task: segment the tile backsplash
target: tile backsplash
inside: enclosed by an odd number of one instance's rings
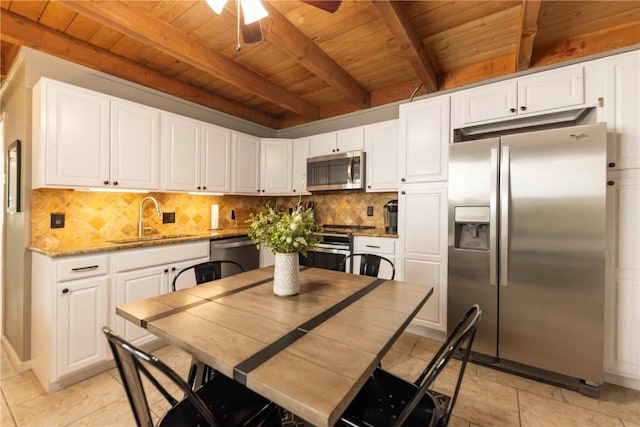
[[[250,212],[260,211],[266,202],[285,207],[294,206],[300,197],[273,197],[226,195],[222,196],[194,195],[183,193],[120,193],[80,191],[56,189],[37,189],[32,191],[32,210],[31,245],[41,248],[62,244],[78,244],[137,236],[138,212],[140,201],[149,194],[157,199],[163,212],[175,212],[175,223],[163,224],[162,218],[155,215],[152,202],[145,204],[145,225],[150,226],[158,233],[165,234],[206,232],[210,228],[211,204],[220,205],[219,228],[240,227],[245,226],[244,221]],[[384,226],[383,206],[388,200],[397,199],[397,192],[381,193],[351,193],[331,193],[302,196],[302,202],[314,201],[316,217],[319,224],[348,224]],[[54,212],[65,213],[65,228],[51,229],[50,224],[50,215]],[[367,206],[373,206],[374,216],[367,216]],[[231,210],[236,210],[236,225],[231,219]]]

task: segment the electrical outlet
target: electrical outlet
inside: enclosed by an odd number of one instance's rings
[[[171,223],[175,223],[175,212],[163,212],[162,215],[162,223],[164,224]]]
[[[373,216],[374,214],[374,207],[372,206],[367,206],[367,216]]]
[[[53,212],[51,214],[50,226],[52,229],[55,228],[64,228],[65,226],[65,213]]]

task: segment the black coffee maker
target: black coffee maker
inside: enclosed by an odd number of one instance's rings
[[[397,225],[398,217],[397,219],[398,211],[398,200],[391,200],[383,206],[383,210],[385,227],[385,232],[392,233],[397,232]]]

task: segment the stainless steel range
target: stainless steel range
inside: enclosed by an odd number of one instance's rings
[[[337,270],[340,264],[353,250],[353,231],[356,230],[375,228],[371,226],[334,224],[324,224],[321,229],[324,231],[317,233],[323,237],[323,241],[317,245],[313,250],[309,251],[307,257],[300,255],[300,265],[304,266],[320,268],[332,270]]]

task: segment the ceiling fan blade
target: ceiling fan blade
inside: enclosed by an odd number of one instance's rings
[[[338,9],[341,4],[342,0],[299,0],[302,2],[313,6],[328,12],[333,13]]]
[[[264,39],[261,28],[260,21],[255,22],[250,24],[246,24],[242,23],[241,26],[242,36],[245,44],[257,43],[263,41]]]

